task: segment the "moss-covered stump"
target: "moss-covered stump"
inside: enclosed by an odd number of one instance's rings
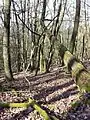
[[[84,91],[90,92],[90,74],[86,69],[82,63],[74,56],[72,55],[64,45],[60,44],[59,49],[59,54],[64,62],[65,66],[67,66],[68,70],[72,75],[73,79],[74,77],[76,81],[76,83],[79,87],[81,92]]]

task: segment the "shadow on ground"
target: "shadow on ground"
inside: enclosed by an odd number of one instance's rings
[[[72,80],[70,74],[65,74],[65,72],[56,70],[49,73],[44,74],[40,74],[36,76],[30,76],[29,74],[25,76],[24,74],[17,76],[15,76],[16,78],[14,82],[12,82],[12,86],[8,83],[5,81],[6,82],[1,82],[0,87],[1,87],[1,91],[7,91],[12,90],[13,87],[16,91],[24,91],[24,92],[28,90],[32,95],[35,100],[40,102],[37,104],[40,104],[44,110],[45,110],[51,115],[58,116],[56,117],[60,120],[64,120],[63,116],[61,119],[61,113],[59,113],[59,115],[53,110],[48,109],[47,107],[43,106],[43,104],[52,104],[63,99],[69,99],[69,96],[74,96],[72,95],[78,94],[78,91],[76,86],[74,80]],[[30,112],[34,111],[33,110],[30,106],[27,110],[24,110],[20,112],[13,115],[9,120],[23,120],[23,118],[28,116]],[[76,111],[77,110],[73,111],[73,108],[68,111],[66,117],[65,115],[65,120],[77,120],[70,116],[72,116],[76,117],[76,113],[78,115]],[[86,111],[88,110],[84,109],[86,107],[80,107],[82,112],[83,110],[87,110]],[[26,76],[27,80],[25,78]],[[47,97],[48,99],[48,100],[46,99]],[[84,118],[83,114],[81,117],[83,116]],[[78,119],[81,120],[81,119],[82,118]],[[82,104],[81,106],[83,106]],[[89,120],[88,118],[87,120]],[[57,106],[58,108],[58,105]]]

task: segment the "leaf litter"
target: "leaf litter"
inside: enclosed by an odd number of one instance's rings
[[[23,72],[14,75],[15,80],[12,82],[12,86],[10,86],[8,82],[4,80],[4,79],[5,78],[0,78],[1,79],[3,79],[3,80],[4,81],[0,83],[0,87],[3,89],[0,89],[0,102],[24,102],[28,100],[28,98],[32,98],[36,100],[39,105],[45,110],[46,110],[49,115],[53,115],[57,117],[58,119],[59,120],[90,120],[90,105],[84,103],[83,100],[81,102],[79,96],[79,92],[73,79],[72,79],[70,74],[66,74],[64,70],[60,67],[57,67],[57,70],[56,68],[52,70],[51,71],[50,73],[46,73],[40,74],[40,73],[36,76],[33,75],[35,74],[30,74],[28,71],[25,77],[25,75]],[[31,107],[27,108],[28,109],[22,108],[1,108],[0,106],[0,120],[44,120],[42,116],[35,110]],[[80,102],[79,106],[72,108],[71,106],[73,102],[75,102],[76,101],[80,101]],[[26,76],[27,80],[25,78]],[[28,79],[29,83],[27,81]]]

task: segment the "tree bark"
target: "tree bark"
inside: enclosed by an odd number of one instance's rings
[[[16,21],[17,31],[17,72],[20,72],[21,62],[21,56],[20,52],[21,44],[20,40],[19,27],[18,18],[17,17],[16,10],[15,6],[14,1],[12,1],[13,3],[14,12]]]
[[[80,12],[81,4],[81,0],[76,0],[76,12],[75,17],[74,26],[71,38],[70,43],[70,52],[73,54],[75,46],[76,37],[78,33],[79,22],[80,18]]]
[[[31,60],[30,67],[31,65],[31,70],[32,72],[35,68],[36,69],[37,64],[36,66],[37,60],[37,56],[38,46],[37,48],[39,41],[37,40],[37,36],[33,33],[31,33],[32,38],[32,42],[31,45],[32,43],[31,56]],[[31,19],[31,20],[32,25],[31,23],[31,28],[34,32],[38,32],[37,23],[38,22],[37,19],[38,15],[37,17],[37,13],[39,2],[39,0],[37,0],[36,6],[34,6],[35,8],[35,16],[34,14],[35,20],[33,21],[33,19]],[[34,21],[34,27],[33,25],[32,27],[33,23]],[[35,5],[35,0],[34,3]],[[32,9],[31,12],[32,14]]]
[[[46,68],[46,72],[49,72],[49,69],[52,62],[52,60],[54,53],[54,48],[55,38],[57,38],[57,29],[59,21],[59,19],[61,11],[62,4],[62,0],[61,0],[59,5],[57,14],[57,18],[55,22],[53,22],[53,26],[51,35],[49,35],[50,37],[49,36],[51,46],[50,47],[48,58]]]
[[[11,67],[10,51],[10,12],[11,0],[4,0],[4,28],[3,43],[3,53],[4,67],[6,79],[10,80],[14,79],[13,78]]]
[[[42,38],[43,40],[42,41],[40,55],[40,72],[45,72],[46,70],[45,64],[46,66],[45,62],[44,49],[44,44],[45,36],[44,34]],[[43,30],[45,27],[44,20],[45,20],[46,6],[46,0],[43,0],[43,5],[41,17],[40,23]]]

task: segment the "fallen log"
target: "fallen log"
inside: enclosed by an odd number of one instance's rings
[[[46,112],[46,111],[41,108],[35,101],[36,100],[34,100],[30,98],[29,97],[29,102],[32,103],[32,107],[36,110],[42,115],[45,120],[51,120],[51,119],[47,113]]]
[[[14,108],[12,107],[17,108],[28,108],[29,107],[31,103],[26,102],[28,103],[5,103],[1,102],[0,105],[0,107],[4,107],[7,108],[11,107]]]
[[[64,45],[60,44],[59,49],[59,54],[61,57],[65,65],[68,69],[69,72],[71,73],[73,78],[75,78],[76,83],[79,87],[81,92],[86,91],[86,92],[90,92],[90,74],[87,69],[86,69],[82,63],[82,62],[79,61],[76,57],[72,55],[69,51]]]
[[[28,102],[20,103],[5,103],[1,102],[0,105],[0,107],[9,108],[29,108],[27,107],[32,106],[42,117],[46,120],[51,120],[52,117],[53,119],[54,120],[59,120],[54,116],[50,116],[50,118],[46,111],[41,108],[35,101],[36,100],[34,100],[30,98],[29,98]]]

